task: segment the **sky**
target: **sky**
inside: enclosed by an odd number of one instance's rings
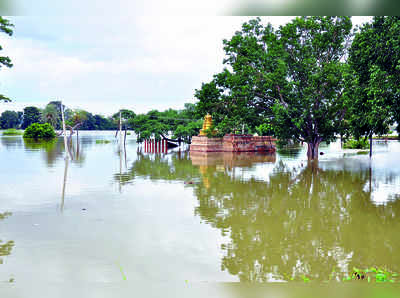
[[[0,68],[0,93],[12,98],[12,103],[0,103],[0,112],[7,110],[21,110],[26,106],[32,105],[42,108],[51,100],[62,100],[67,107],[74,109],[84,109],[93,113],[108,116],[122,108],[141,113],[154,109],[163,110],[169,108],[182,109],[185,102],[195,103],[194,92],[201,87],[202,82],[209,82],[214,74],[222,71],[224,54],[222,40],[230,38],[249,17],[219,16],[114,16],[107,15],[91,17],[77,14],[73,17],[61,16],[15,16],[7,18],[15,25],[13,37],[0,34],[0,44],[3,48],[0,55],[7,55],[13,60],[13,68]],[[264,23],[269,22],[277,27],[288,22],[292,17],[276,17],[260,17]],[[353,17],[353,24],[360,24],[369,20],[369,17]]]

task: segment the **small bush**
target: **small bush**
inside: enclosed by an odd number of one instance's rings
[[[107,144],[111,142],[108,140],[96,140],[96,144]]]
[[[23,133],[23,131],[12,128],[10,129],[8,129],[3,132],[2,135],[7,135],[11,136],[18,135],[22,135]]]
[[[348,149],[368,149],[369,147],[369,141],[366,139],[363,138],[358,140],[352,139],[347,140],[343,145],[343,148]]]
[[[255,128],[258,135],[261,136],[273,136],[274,134],[274,130],[272,124],[268,123],[264,123]]]
[[[54,129],[49,123],[42,124],[36,123],[34,123],[29,126],[26,129],[23,136],[24,138],[39,139],[48,139],[55,138],[56,136]]]

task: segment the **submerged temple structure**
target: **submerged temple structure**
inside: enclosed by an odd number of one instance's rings
[[[206,115],[204,120],[203,127],[200,131],[199,136],[193,136],[190,148],[190,152],[274,152],[276,149],[276,139],[270,136],[255,136],[248,134],[228,134],[223,137],[207,137],[206,132],[204,132],[212,127],[212,119],[211,115]]]

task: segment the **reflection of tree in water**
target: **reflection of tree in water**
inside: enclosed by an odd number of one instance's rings
[[[11,251],[14,245],[14,241],[11,241],[3,242],[0,238],[0,264],[3,264],[3,260],[1,257],[6,256],[11,254]],[[0,213],[0,220],[2,220],[12,215],[10,212],[6,212],[4,213]]]
[[[0,138],[2,146],[3,146],[8,150],[10,150],[21,147],[23,142],[22,141],[22,137],[20,136],[9,136],[5,137],[5,136],[0,137]]]
[[[400,243],[400,239],[396,233],[400,227],[397,218],[400,214],[400,202],[396,201],[383,206],[376,206],[371,203],[370,193],[363,191],[364,186],[368,180],[368,171],[354,173],[343,171],[321,170],[310,165],[304,169],[289,172],[281,162],[267,182],[253,180],[245,181],[237,180],[222,172],[215,172],[212,168],[203,174],[211,177],[208,189],[197,184],[194,191],[200,203],[195,212],[203,219],[230,237],[230,243],[222,246],[225,255],[222,261],[222,268],[239,277],[241,281],[266,281],[272,278],[287,280],[300,277],[304,275],[319,280],[328,280],[334,267],[338,275],[351,273],[353,266],[358,267],[380,266],[398,272],[400,268],[400,256],[395,252]]]
[[[289,157],[294,158],[299,157],[302,152],[303,147],[297,144],[293,145],[289,145],[283,146],[278,147],[277,151],[281,157]]]
[[[195,211],[204,221],[217,228],[231,240],[222,246],[224,254],[221,267],[237,277],[242,281],[266,281],[272,279],[280,279],[287,280],[300,278],[304,275],[315,280],[327,280],[331,278],[333,269],[337,278],[350,273],[353,267],[366,268],[372,266],[376,266],[396,272],[400,272],[400,255],[395,252],[400,245],[400,239],[397,235],[400,225],[396,219],[400,214],[400,201],[394,201],[380,207],[373,204],[369,190],[369,169],[362,169],[355,171],[321,169],[312,164],[305,167],[290,170],[281,162],[276,165],[267,182],[253,179],[245,180],[235,178],[232,172],[216,163],[209,164],[209,157],[203,165],[200,159],[196,159],[197,166],[193,166],[194,160],[189,159],[187,153],[183,153],[179,156],[148,155],[139,153],[138,158],[123,176],[115,175],[115,180],[128,183],[136,178],[156,180],[187,181],[191,180],[196,183],[188,186],[193,188],[199,204]]]
[[[80,166],[82,166],[84,163],[86,159],[86,156],[84,150],[85,147],[83,146],[82,145],[81,139],[77,137],[75,143],[71,138],[68,145],[69,147],[71,159],[71,162]],[[65,147],[63,146],[62,146],[63,148]]]
[[[65,155],[64,150],[64,143],[57,138],[50,140],[41,140],[23,139],[24,143],[26,149],[37,151],[43,151],[43,157],[47,165],[47,166],[51,167],[55,164],[58,159],[62,159]],[[85,156],[81,145],[78,139],[78,143],[70,142],[69,146],[70,148],[71,158],[72,162],[82,166],[85,160]]]
[[[275,162],[276,156],[272,154],[251,154],[247,153],[237,154],[225,154],[220,152],[216,154],[209,154],[205,160],[203,156],[189,156],[189,151],[181,151],[172,153],[167,155],[159,154],[144,154],[138,150],[136,159],[126,173],[118,173],[114,175],[114,179],[124,184],[132,182],[136,177],[147,178],[151,180],[164,180],[194,182],[192,184],[207,184],[207,177],[202,176],[203,170],[207,170],[217,171],[221,170],[225,172],[232,170],[233,167],[250,167],[256,163]],[[200,165],[199,168],[193,164]]]
[[[61,158],[64,156],[63,151],[63,144],[56,139],[49,140],[43,141],[45,140],[40,140],[24,139],[25,150],[26,149],[36,151],[41,151],[43,154],[43,158],[48,166],[50,167],[54,165],[57,159]]]
[[[122,185],[130,183],[136,178],[147,178],[151,180],[173,180],[184,181],[201,177],[198,168],[192,166],[192,164],[188,156],[188,152],[178,152],[174,154],[165,155],[159,154],[150,155],[137,152],[137,158],[128,169],[128,171],[124,173],[118,173],[114,174],[114,179],[122,184]]]

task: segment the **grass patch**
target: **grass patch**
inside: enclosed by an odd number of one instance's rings
[[[23,135],[23,131],[22,130],[18,130],[13,128],[9,129],[8,129],[4,131],[3,131],[2,135],[14,136],[17,135]]]
[[[343,148],[346,149],[368,149],[369,147],[369,141],[366,139],[362,138],[358,140],[352,139],[347,140],[343,145]]]
[[[399,136],[397,135],[386,135],[382,136],[378,136],[372,138],[374,139],[377,140],[399,140]]]
[[[96,140],[96,144],[107,144],[111,142],[110,140]]]
[[[368,155],[369,153],[369,151],[359,151],[355,154],[360,155]]]

